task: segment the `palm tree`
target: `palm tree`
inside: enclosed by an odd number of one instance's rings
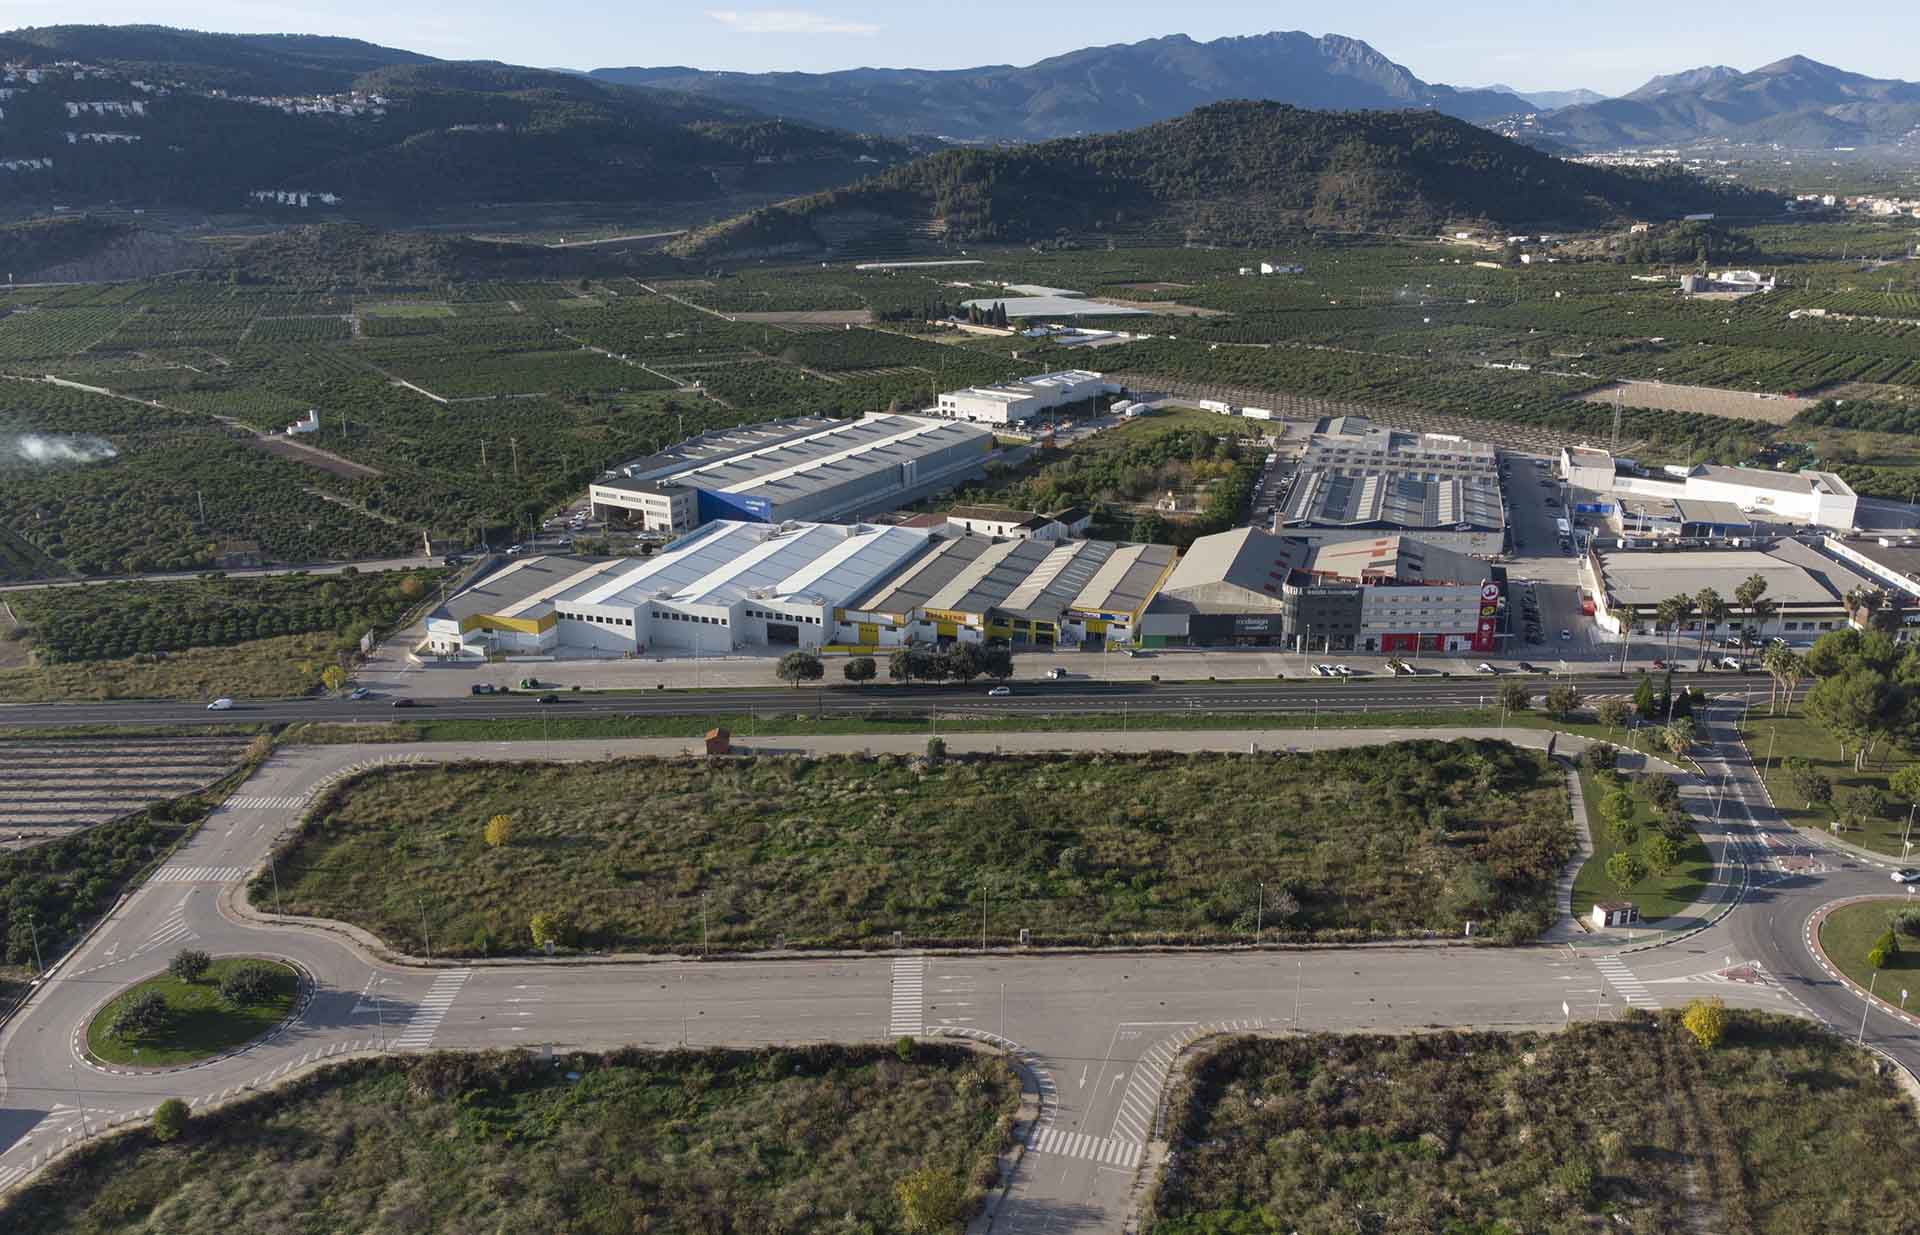
[[[1790,715],[1793,694],[1799,681],[1806,676],[1806,666],[1805,659],[1801,654],[1783,648],[1784,654],[1781,659],[1781,674],[1785,690],[1785,708],[1782,715]]]
[[[1619,623],[1623,644],[1621,667],[1624,674],[1626,664],[1630,657],[1631,635],[1640,615],[1635,606],[1623,604],[1610,606]]]
[[[1698,640],[1698,666],[1704,668],[1706,652],[1705,646],[1709,629],[1724,620],[1728,613],[1727,602],[1711,587],[1703,587],[1693,598],[1693,603],[1699,614],[1700,628]]]
[[[1670,597],[1660,602],[1656,609],[1657,620],[1667,631],[1669,661],[1672,657],[1674,640],[1679,628],[1693,613],[1693,599],[1682,594]]]
[[[1880,589],[1867,585],[1857,585],[1847,592],[1844,599],[1849,618],[1862,630],[1873,629],[1875,617],[1885,604],[1886,596]]]
[[[1695,730],[1693,721],[1686,717],[1680,717],[1664,727],[1661,736],[1668,749],[1676,756],[1683,756],[1694,742]]]
[[[1763,632],[1765,623],[1776,610],[1775,603],[1763,597],[1768,585],[1766,578],[1758,573],[1751,575],[1735,589],[1734,597],[1738,607],[1746,613],[1749,622],[1758,628],[1754,633],[1756,638]],[[1743,624],[1743,637],[1747,632],[1747,626]]]
[[[1774,713],[1777,694],[1786,674],[1785,660],[1793,655],[1791,651],[1784,643],[1768,643],[1762,655],[1762,667],[1770,676],[1770,694],[1768,708],[1769,716]]]

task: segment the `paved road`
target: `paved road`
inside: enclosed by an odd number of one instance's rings
[[[276,754],[208,825],[61,967],[0,1036],[0,1188],[15,1182],[52,1151],[104,1124],[141,1117],[167,1095],[204,1105],[350,1051],[513,1046],[570,1048],[885,1038],[947,1031],[1001,1037],[1030,1054],[1046,1105],[997,1228],[1022,1232],[1115,1231],[1152,1141],[1161,1084],[1182,1043],[1209,1028],[1375,1029],[1430,1025],[1522,1026],[1617,1014],[1626,1006],[1670,1006],[1704,990],[1739,1005],[1856,1018],[1860,1004],[1814,967],[1794,931],[1818,903],[1888,886],[1884,873],[1829,854],[1809,873],[1781,878],[1777,857],[1799,842],[1780,829],[1738,747],[1702,750],[1707,771],[1727,774],[1726,832],[1708,838],[1731,857],[1729,897],[1753,880],[1745,905],[1697,935],[1654,951],[1392,947],[1255,953],[899,956],[581,965],[537,961],[433,968],[381,961],[341,933],[254,920],[231,908],[233,890],[324,779],[374,758],[530,757],[542,748],[496,742],[393,748],[303,747]],[[287,958],[311,975],[313,998],[288,1030],[231,1058],[168,1074],[118,1074],[89,1065],[75,1050],[74,1034],[103,1002],[189,944],[220,954],[263,953]],[[1391,731],[1309,731],[1305,733],[1024,734],[1021,747],[1243,749],[1251,742],[1321,746],[1385,740]],[[672,740],[554,743],[551,758],[576,759],[674,749]],[[1920,1045],[1877,1017],[1869,1036],[1911,1065],[1920,1065]],[[767,746],[815,749],[919,740],[864,737],[764,740]],[[954,735],[955,749],[1006,743],[1003,735]],[[1545,734],[1515,731],[1514,741],[1539,745]]]
[[[666,691],[619,694],[565,693],[550,707],[553,715],[705,716],[720,713],[862,712],[897,708],[1005,715],[1074,712],[1128,713],[1212,710],[1297,713],[1479,707],[1494,699],[1499,685],[1517,678],[1533,683],[1539,693],[1563,677],[1557,674],[1437,678],[1198,682],[1038,682],[1017,684],[1010,696],[989,697],[987,683],[961,688],[911,686],[772,688],[704,692]],[[389,706],[397,693],[379,689],[371,699],[355,702],[342,699],[239,700],[233,710],[210,712],[201,703],[170,701],[0,705],[0,726],[79,724],[213,724],[517,717],[539,714],[543,707],[529,697],[467,696],[426,700],[410,711]],[[1767,678],[1749,674],[1685,675],[1704,689],[1718,693],[1765,691]],[[1580,677],[1572,677],[1589,696],[1631,693],[1635,679],[1612,676]]]

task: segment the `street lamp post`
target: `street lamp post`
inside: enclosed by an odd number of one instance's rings
[[[1259,889],[1256,919],[1256,932],[1255,943],[1258,944],[1261,940],[1263,933],[1264,896],[1264,880],[1258,884]]]
[[[1878,971],[1874,971],[1870,979],[1869,998],[1863,1006],[1861,1022],[1857,1037],[1857,1044],[1864,1044],[1864,1032],[1868,1013],[1871,1007],[1874,986],[1877,982]]]
[[[77,1066],[73,1060],[69,1059],[70,1076],[74,1095],[76,1108],[81,1112],[83,1137],[90,1137],[91,1132],[86,1110],[81,1099],[81,1095],[77,1080]]]
[[[1296,995],[1293,1016],[1293,1022],[1297,1030],[1300,1022],[1301,987],[1303,983],[1304,961],[1297,961],[1296,984]]]
[[[34,953],[36,974],[45,973],[37,937],[37,920],[30,914],[28,918]]]

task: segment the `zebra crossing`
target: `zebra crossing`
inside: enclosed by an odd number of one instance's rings
[[[1629,1006],[1658,1010],[1662,1004],[1647,991],[1646,987],[1617,956],[1603,956],[1594,959],[1594,963],[1606,981],[1616,989]]]
[[[409,1022],[393,1041],[394,1049],[425,1049],[430,1046],[439,1025],[473,972],[463,969],[443,973],[436,978],[428,992],[421,1000]]]
[[[237,881],[245,876],[247,868],[240,866],[190,866],[180,863],[171,863],[157,870],[150,880],[154,883],[216,883],[223,884]]]
[[[922,957],[906,957],[893,960],[889,1036],[917,1036],[924,1032],[924,1004],[923,997],[926,960]]]
[[[245,796],[229,798],[223,805],[225,809],[240,810],[265,809],[294,809],[304,804],[309,800],[310,794],[304,793],[298,795],[280,796]]]
[[[1053,1128],[1046,1128],[1037,1132],[1029,1144],[1029,1148],[1038,1152],[1058,1154],[1114,1167],[1131,1169],[1138,1166],[1144,1150],[1144,1143],[1112,1137],[1100,1137]]]

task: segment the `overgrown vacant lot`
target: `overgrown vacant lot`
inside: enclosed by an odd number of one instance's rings
[[[1891,1079],[1876,1073],[1873,1056],[1798,1018],[1730,1012],[1726,1036],[1714,1050],[1703,1051],[1671,1015],[1586,1024],[1555,1034],[1445,1033],[1405,1037],[1319,1035],[1230,1041],[1200,1063],[1175,1101],[1174,1162],[1159,1188],[1149,1235],[1236,1235],[1243,1232],[1376,1232],[1382,1235],[1531,1235],[1628,1230],[1638,1233],[1743,1232],[1758,1235],[1920,1230],[1920,1206],[1903,1160],[1882,1147],[1910,1142],[1915,1113]]]
[[[704,919],[715,948],[870,944],[901,930],[911,941],[978,941],[985,907],[988,937],[1003,941],[1024,927],[1047,940],[1250,939],[1258,920],[1269,936],[1457,933],[1468,918],[1510,938],[1529,937],[1547,924],[1553,876],[1570,848],[1564,782],[1542,757],[1498,742],[1428,741],[1313,754],[984,757],[929,766],[905,758],[753,759],[720,762],[639,760],[569,765],[480,763],[380,771],[349,784],[323,803],[278,866],[285,911],[357,922],[400,946],[421,947],[423,920],[437,952],[526,948],[534,914],[559,914],[561,941],[597,948],[699,947]],[[483,833],[497,814],[511,819],[511,841],[491,847]]]
[[[816,1047],[793,1051],[641,1053],[540,1062],[529,1055],[442,1055],[349,1063],[223,1112],[195,1117],[179,1140],[161,1145],[144,1132],[118,1138],[69,1162],[0,1211],[0,1226],[13,1235],[233,1231],[290,1233],[484,1231],[507,1235],[738,1231],[880,1235],[904,1229],[895,1186],[925,1166],[948,1173],[974,1198],[994,1178],[993,1155],[1007,1140],[1020,1086],[1000,1060],[923,1044],[910,1064],[879,1048]]]

